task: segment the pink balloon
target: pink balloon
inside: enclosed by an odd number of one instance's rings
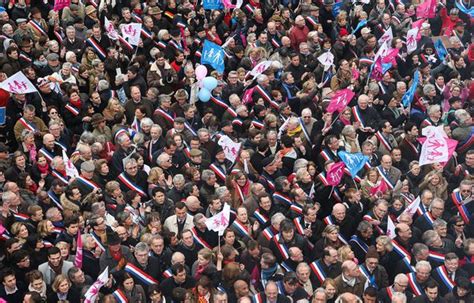
[[[195,73],[197,80],[201,80],[205,78],[207,76],[207,72],[208,72],[206,67],[204,66],[206,65],[200,65],[196,68]]]

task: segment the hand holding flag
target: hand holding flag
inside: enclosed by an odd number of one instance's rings
[[[230,222],[230,206],[227,204],[225,204],[223,210],[217,214],[209,218],[205,221],[205,223],[208,229],[219,233],[219,236],[222,236],[225,230],[228,226]]]
[[[342,112],[342,111],[347,105],[355,95],[356,94],[349,89],[342,89],[342,90],[337,91],[331,99],[331,101],[327,109],[327,112],[332,113],[337,111],[338,112]]]

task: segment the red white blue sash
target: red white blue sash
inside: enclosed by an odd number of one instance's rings
[[[158,114],[164,118],[172,124],[174,123],[174,118],[169,114],[162,109],[161,108],[157,108],[154,113],[154,114]]]
[[[366,57],[362,57],[361,59],[360,57],[359,64],[364,63],[369,64],[367,65],[372,65],[374,62],[375,61],[371,59]]]
[[[363,241],[356,235],[353,235],[349,241],[350,243],[354,243],[358,245],[366,254],[368,250],[368,245]]]
[[[129,273],[135,277],[147,286],[155,284],[158,284],[158,281],[157,281],[151,276],[136,266],[130,263],[126,263],[128,264],[124,267],[125,271]]]
[[[296,213],[300,215],[304,214],[303,213],[303,208],[295,204],[293,204],[290,206],[290,210],[291,210]]]
[[[310,23],[313,27],[313,28],[318,25],[318,23],[313,16],[307,16],[306,19],[306,21]]]
[[[197,136],[197,134],[195,130],[193,129],[189,123],[185,121],[184,124],[184,125],[186,128],[187,129],[195,136]]]
[[[172,46],[176,49],[180,51],[183,51],[183,47],[177,43],[173,40],[171,40],[170,39],[169,44]]]
[[[53,229],[52,233],[56,234],[57,235],[58,235],[64,231],[64,229],[60,227],[55,226]]]
[[[31,19],[29,23],[34,29],[42,35],[48,37],[48,35],[44,28],[41,25],[41,24],[32,19]]]
[[[289,252],[288,248],[285,243],[280,243],[281,236],[280,234],[276,234],[273,238],[273,240],[279,251],[284,260],[288,259],[289,257]]]
[[[266,177],[262,175],[261,177],[266,181],[270,190],[273,191],[275,190],[275,184],[272,182],[274,181],[272,181]]]
[[[231,114],[232,117],[237,117],[237,113],[230,107],[224,102],[221,100],[213,96],[211,96],[211,101],[218,106],[222,108],[230,114]]]
[[[363,216],[363,220],[367,221],[367,222],[371,223],[377,219],[372,218],[372,216],[368,214],[367,214]],[[379,226],[375,225],[373,225],[380,235],[384,235],[385,233]]]
[[[437,262],[440,263],[444,263],[445,259],[445,258],[444,254],[438,253],[433,251],[429,251],[428,259],[431,261]]]
[[[223,181],[225,181],[226,180],[226,176],[222,170],[214,164],[213,163],[208,167]]]
[[[353,108],[352,106],[352,112],[353,116],[357,123],[358,121],[362,127],[366,127],[363,119],[359,111],[359,110],[358,106],[354,106]]]
[[[448,274],[445,266],[443,265],[440,266],[435,269],[441,280],[449,290],[450,291],[452,291],[455,285],[456,285],[454,281],[452,280],[451,279]]]
[[[265,238],[269,241],[273,238],[275,234],[274,233],[271,226],[264,229],[262,233]]]
[[[119,180],[128,188],[133,191],[135,191],[142,197],[146,197],[147,195],[145,191],[140,187],[132,182],[125,174],[126,173],[121,173],[118,177]]]
[[[26,55],[22,53],[20,53],[19,56],[19,58],[21,58],[26,61],[30,63],[32,62],[32,59],[30,58]]]
[[[254,213],[254,217],[259,221],[259,223],[263,225],[267,223],[269,219],[268,217],[260,212],[261,211],[257,209]]]
[[[320,282],[321,284],[326,280],[327,276],[322,267],[319,260],[318,260],[311,263],[310,262],[310,267]]]
[[[53,33],[56,37],[58,42],[60,43],[58,44],[62,44],[63,42],[63,38],[61,34],[62,33],[60,33],[57,31],[53,31]],[[73,71],[75,68],[77,73],[78,69],[79,68],[74,67],[72,67]]]
[[[60,201],[56,195],[50,190],[49,192],[48,190],[48,196],[59,209],[63,210],[63,206],[61,205]],[[67,186],[67,183],[66,184]]]
[[[474,143],[474,128],[472,128],[471,131],[470,135],[467,139],[462,142],[459,142],[457,148],[457,152],[459,153],[463,153],[467,151]]]
[[[119,42],[123,44],[125,47],[131,51],[133,51],[134,47],[123,37],[120,35],[116,36],[118,37]]]
[[[395,186],[390,180],[383,170],[378,165],[377,169],[379,173],[386,183],[388,187],[392,190],[393,190]]]
[[[25,214],[19,213],[13,213],[13,215],[15,219],[15,221],[24,222],[28,221],[29,220],[29,216]]]
[[[69,182],[68,178],[62,174],[58,171],[54,169],[51,172],[51,173],[54,177],[58,179],[65,185],[67,185]]]
[[[390,286],[388,287],[386,287],[386,291],[388,296],[390,300],[392,300],[393,292],[392,287]]]
[[[281,47],[280,43],[276,38],[272,37],[271,39],[271,43],[274,47],[275,48],[279,48]]]
[[[53,247],[53,244],[51,242],[44,240],[42,240],[42,242],[45,248],[49,248]]]
[[[293,219],[293,222],[295,226],[298,233],[304,236],[304,228],[302,224],[301,223],[302,218],[298,217],[298,218]]]
[[[393,147],[392,147],[390,143],[383,135],[380,131],[379,131],[375,133],[375,135],[381,144],[383,144],[386,150],[391,151]]]
[[[409,285],[412,291],[416,296],[420,296],[424,294],[424,290],[423,289],[418,283],[416,280],[415,273],[409,273],[405,276],[407,276],[409,283]]]
[[[28,121],[23,117],[18,120],[25,128],[26,129],[27,129],[34,132],[38,130],[33,124]]]
[[[211,249],[213,248],[203,239],[199,236],[194,226],[191,230],[192,233],[195,241],[203,247]]]
[[[127,303],[128,301],[126,296],[121,289],[117,289],[112,293],[115,298],[116,299],[118,303]]]
[[[427,212],[423,215],[430,226],[431,227],[432,227],[434,220],[430,213],[428,212]]]
[[[90,38],[89,37],[86,41],[95,51],[99,56],[101,60],[104,60],[106,57],[107,56],[105,51],[103,49],[94,39]]]
[[[165,42],[161,41],[160,40],[157,44],[157,45],[160,49],[164,49],[168,46],[167,45]]]
[[[245,237],[251,238],[249,230],[249,228],[243,224],[236,220],[235,219],[232,225],[239,233],[240,234]]]
[[[41,153],[47,160],[49,164],[53,159],[55,155],[46,150],[43,146],[39,151],[39,153]]]
[[[78,116],[80,114],[80,110],[76,108],[69,104],[66,104],[65,108],[75,116]]]
[[[91,234],[90,232],[90,234],[99,248],[104,252],[106,251],[104,250],[106,250],[99,237],[92,232]]]
[[[271,106],[278,110],[279,108],[279,107],[278,103],[274,101],[264,88],[259,85],[256,85],[255,87],[255,91],[263,98],[265,102],[269,103],[270,105]]]
[[[412,150],[416,155],[419,155],[420,151],[418,150],[417,146],[416,146],[411,142],[409,140],[405,139],[405,141],[407,144]]]
[[[407,258],[410,262],[411,260],[411,256],[407,250],[400,244],[394,239],[392,239],[392,243],[393,249],[403,258]]]
[[[137,23],[143,23],[142,19],[141,18],[141,17],[134,13],[131,14],[133,18],[134,18]]]
[[[326,178],[326,177],[324,172],[320,172],[322,173],[318,174],[318,177],[322,183],[326,186],[331,186]]]
[[[261,122],[255,119],[253,119],[252,122],[251,122],[254,127],[258,129],[263,129],[264,127],[264,123]]]
[[[264,301],[262,297],[262,294],[260,293],[258,293],[252,297],[252,302],[255,303],[264,303]]]
[[[333,160],[334,156],[326,149],[323,149],[320,153],[320,154],[324,159],[325,161],[332,160]]]
[[[165,270],[162,275],[164,276],[162,277],[166,278],[164,279],[172,277],[173,275],[170,267],[169,269]]]
[[[273,197],[274,201],[278,201],[282,203],[281,204],[288,206],[291,206],[293,204],[290,198],[287,196],[281,193],[277,192],[276,191],[273,195]]]
[[[286,261],[282,262],[280,264],[283,269],[287,272],[294,272],[294,271],[290,266],[290,265],[286,263]]]
[[[235,125],[242,126],[243,124],[243,122],[239,119],[235,118],[237,119],[232,120],[232,124]]]
[[[470,217],[471,215],[469,211],[463,203],[463,200],[461,194],[458,192],[456,192],[451,195],[453,202],[458,210],[459,213],[465,223],[468,224],[470,223]]]
[[[101,188],[98,185],[91,181],[81,176],[78,176],[76,179],[80,182],[84,184],[92,190],[96,190],[95,189],[99,190]]]
[[[368,269],[363,264],[359,266],[360,271],[366,278],[370,285],[376,288],[378,288],[377,284],[376,283],[374,275],[369,273]]]
[[[11,235],[7,229],[6,228],[2,234],[0,234],[0,239],[4,241],[9,240],[7,239],[11,239]]]

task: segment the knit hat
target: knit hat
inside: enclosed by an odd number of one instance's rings
[[[369,247],[369,248],[366,255],[366,259],[371,258],[379,259],[379,255],[378,252],[377,252],[375,247]]]

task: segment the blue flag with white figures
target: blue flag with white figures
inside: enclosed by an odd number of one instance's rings
[[[223,73],[225,68],[224,63],[225,54],[223,48],[218,45],[214,43],[207,40],[205,40],[201,59],[201,64],[207,64],[211,65],[214,69],[220,73]]]
[[[419,72],[417,69],[414,73],[413,81],[411,86],[410,87],[403,96],[401,101],[404,107],[408,107],[411,104],[414,97],[419,80]]]
[[[363,168],[365,164],[369,159],[368,157],[359,152],[360,153],[348,153],[344,151],[339,151],[338,154],[341,159],[344,163],[350,172],[352,177],[355,177],[359,171]]]
[[[333,5],[332,9],[332,13],[334,17],[337,17],[339,15],[341,8],[343,4],[342,0],[341,2],[338,2]]]
[[[462,12],[470,16],[470,17],[474,17],[474,7],[472,7],[468,9],[463,1],[464,0],[456,0],[455,3],[456,7]]]
[[[434,43],[434,46],[439,57],[441,61],[444,61],[445,57],[449,54],[448,53],[443,43],[441,38]]]
[[[206,10],[214,10],[223,9],[222,1],[220,0],[203,0],[203,8]]]
[[[367,24],[368,21],[365,19],[360,21],[359,22],[356,27],[352,32],[351,34],[354,34],[355,33]]]

